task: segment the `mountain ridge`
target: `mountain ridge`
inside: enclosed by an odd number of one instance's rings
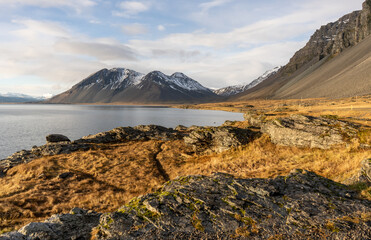
[[[159,71],[153,71],[145,75],[136,71],[124,68],[114,68],[112,69],[103,69],[89,76],[80,82],[76,84],[70,89],[50,99],[45,103],[94,103],[99,102],[106,103],[119,102],[142,103],[166,103],[195,102],[214,101],[219,97],[210,90],[191,78],[180,72],[176,72],[169,76]]]
[[[265,73],[249,83],[230,86],[218,89],[213,91],[215,93],[220,96],[230,96],[235,95],[239,93],[243,92],[249,89],[254,87],[278,72],[281,67],[276,67],[274,68],[265,72]]]

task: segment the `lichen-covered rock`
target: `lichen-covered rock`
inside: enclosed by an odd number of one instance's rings
[[[188,135],[184,137],[185,143],[192,146],[196,152],[211,152],[221,152],[229,149],[233,147],[237,147],[244,144],[247,144],[252,137],[254,136],[254,132],[247,129],[243,129],[232,127],[198,127],[192,129]]]
[[[47,135],[46,138],[47,143],[51,143],[66,142],[71,142],[69,138],[61,134],[49,134],[51,135]]]
[[[371,235],[371,224],[370,219],[371,205],[370,201],[355,199],[356,193],[349,190],[345,186],[319,176],[312,172],[301,170],[296,170],[285,177],[278,177],[274,179],[238,179],[226,174],[215,174],[210,177],[202,176],[195,176],[181,177],[167,183],[157,192],[133,199],[130,203],[115,212],[102,215],[95,239],[247,239],[369,239]]]
[[[91,230],[98,225],[100,216],[102,214],[77,208],[75,208],[68,214],[62,214],[54,215],[50,218],[43,222],[34,222],[27,225],[15,232],[11,232],[0,236],[0,240],[56,240],[54,239],[63,240],[73,240],[81,239],[79,240],[87,239],[91,239]]]
[[[298,115],[293,115],[283,118],[279,118],[265,123],[262,125],[261,132],[269,134],[273,143],[281,145],[290,146],[304,147],[326,149],[330,148],[331,146],[345,143],[349,139],[357,137],[357,130],[355,126],[349,123],[333,119],[321,117],[317,118],[317,117]]]

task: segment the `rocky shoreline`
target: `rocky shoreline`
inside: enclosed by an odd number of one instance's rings
[[[75,208],[68,214],[58,214],[41,223],[31,223],[14,232],[1,235],[0,239],[96,239],[172,239],[176,237],[190,239],[267,239],[271,238],[298,239],[319,238],[340,239],[366,239],[371,237],[371,201],[357,198],[357,194],[346,186],[324,178],[314,173],[303,170],[295,170],[288,175],[271,179],[238,179],[226,174],[216,173],[210,177],[198,175],[194,176],[179,177],[171,181],[164,170],[163,177],[167,182],[156,192],[134,199],[115,212],[101,213]],[[245,119],[249,122],[250,128],[239,128],[230,123],[217,127],[179,126],[174,129],[153,125],[144,125],[133,127],[120,127],[109,131],[87,136],[71,142],[65,135],[47,135],[47,144],[40,146],[35,146],[30,150],[18,152],[0,161],[0,173],[3,178],[10,169],[18,165],[28,163],[38,158],[103,148],[107,144],[155,140],[160,142],[175,141],[182,141],[198,155],[218,153],[247,144],[263,134],[268,135],[274,144],[288,146],[327,149],[339,146],[345,146],[358,138],[361,126],[329,117],[317,117],[296,115],[270,120],[262,113],[252,111],[245,114]],[[365,159],[358,173],[345,183],[350,184],[361,182],[371,184],[371,159]],[[158,152],[154,152],[152,156],[159,171],[163,168],[157,157]],[[364,144],[359,146],[370,150],[370,145]],[[161,142],[157,148],[161,150]],[[60,178],[70,176],[66,174]]]

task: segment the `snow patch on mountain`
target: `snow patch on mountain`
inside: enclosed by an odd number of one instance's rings
[[[243,92],[254,87],[270,77],[271,76],[278,72],[278,70],[282,67],[275,67],[274,69],[266,71],[265,73],[258,78],[247,84],[242,84],[238,85],[230,86],[223,88],[215,90],[213,90],[214,93],[220,96],[230,96],[235,95],[239,93]]]

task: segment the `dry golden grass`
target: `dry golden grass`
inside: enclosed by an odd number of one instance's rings
[[[7,231],[17,228],[31,221],[39,221],[48,217],[53,214],[67,212],[75,206],[100,212],[114,211],[134,197],[145,194],[154,190],[163,184],[167,178],[162,174],[154,160],[154,156],[158,153],[157,158],[170,179],[185,175],[196,174],[209,175],[214,172],[226,172],[242,178],[268,178],[287,174],[293,169],[299,168],[313,171],[323,176],[336,181],[343,181],[357,172],[363,159],[371,157],[371,151],[359,148],[360,142],[356,140],[347,146],[339,146],[330,150],[312,149],[301,149],[294,147],[277,146],[271,143],[267,135],[263,135],[247,145],[218,154],[204,155],[195,155],[190,147],[186,146],[182,140],[165,142],[157,141],[133,142],[117,144],[109,144],[97,149],[50,157],[44,157],[15,167],[9,170],[7,176],[0,178],[0,230]],[[367,124],[371,117],[370,104],[370,98],[363,98],[339,100],[305,100],[305,104],[299,100],[259,101],[244,103],[239,103],[227,108],[235,110],[249,104],[254,105],[256,109],[270,113],[275,117],[293,113],[305,113],[316,116],[323,115],[336,115],[340,118]],[[361,136],[363,143],[371,143],[371,133],[370,128],[365,127]],[[371,199],[370,188],[359,186],[365,196]],[[70,172],[74,173],[73,177],[64,179],[58,177],[61,173]],[[238,122],[234,125],[242,128],[249,127],[247,122]],[[217,109],[223,104],[231,103],[220,103],[207,106]],[[355,106],[351,111],[348,106]],[[199,105],[195,107],[204,107],[207,105]]]
[[[26,164],[19,165],[9,170],[7,176],[0,179],[0,229],[6,229],[10,230],[26,223],[42,219],[56,213],[68,212],[73,206],[102,212],[113,211],[134,197],[153,191],[165,182],[153,159],[153,154],[161,143],[157,141],[147,141],[108,145],[103,149],[84,152],[76,152],[72,154],[41,158]],[[187,152],[187,148],[179,141],[174,141],[163,145],[162,157],[169,155],[166,165],[168,171],[174,165],[178,165],[182,158],[177,152]],[[63,180],[57,176],[66,172],[73,172],[74,176]]]
[[[370,151],[366,150],[358,149],[356,143],[351,146],[345,147],[345,146],[327,150],[315,149],[302,149],[294,147],[278,146],[270,142],[268,135],[263,136],[245,146],[218,154],[206,156],[197,157],[186,163],[179,172],[173,172],[171,176],[194,174],[194,173],[208,175],[214,172],[226,172],[242,178],[270,178],[275,176],[288,174],[291,170],[299,168],[313,171],[321,175],[336,181],[342,181],[354,175],[359,169],[361,161],[367,157],[370,157]]]
[[[247,102],[233,102],[213,103],[175,106],[181,108],[185,108],[228,111],[235,112],[245,112],[253,109],[257,110],[261,110],[269,114],[273,114],[273,117],[282,116],[289,114],[308,114],[313,116],[330,115],[335,115],[339,117],[339,119],[350,120],[371,127],[371,95],[367,96],[339,99],[296,99],[274,100],[251,100]]]

